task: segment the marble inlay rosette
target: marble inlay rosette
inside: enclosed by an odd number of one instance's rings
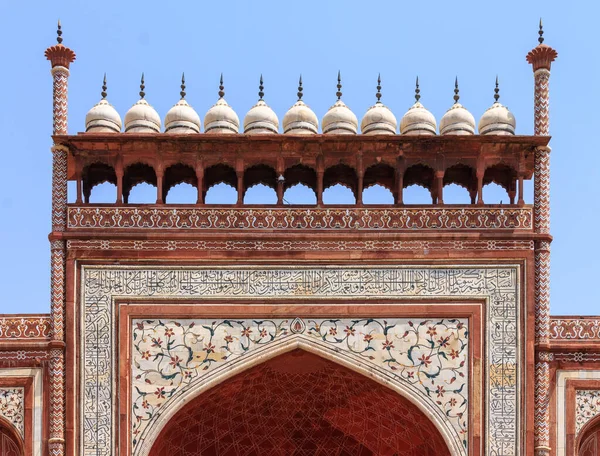
[[[24,388],[20,387],[9,387],[11,388],[1,387],[0,390],[0,416],[12,423],[22,437],[24,437]]]
[[[577,390],[575,395],[576,399],[576,419],[575,421],[576,435],[578,435],[582,428],[591,420],[600,414],[600,390]]]

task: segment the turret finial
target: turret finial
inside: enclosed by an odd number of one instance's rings
[[[144,91],[145,87],[144,80],[144,73],[142,73],[141,78],[140,86],[140,90],[139,94],[142,100],[145,96],[145,92]]]
[[[456,105],[457,102],[458,104],[459,98],[460,100],[459,91],[458,80],[456,76],[455,81],[455,87],[454,92],[455,94],[453,98]]]
[[[259,96],[259,100],[262,100],[264,96],[264,92],[263,77],[261,73],[260,77],[259,86],[259,90],[258,94]]]
[[[223,98],[225,94],[224,90],[223,79],[223,73],[221,73],[220,77],[220,81],[219,90],[218,94],[220,98]]]
[[[57,43],[60,44],[61,44],[63,40],[62,35],[62,29],[60,19],[58,20],[57,29]]]
[[[106,99],[107,94],[106,89],[107,91],[106,73],[104,73],[103,83],[102,87],[102,91],[101,93],[102,99]]]
[[[416,78],[415,95],[415,101],[418,103],[421,97],[420,95],[419,80],[418,75]]]
[[[495,87],[494,92],[495,92],[494,96],[495,102],[499,102],[498,101],[500,97],[499,92],[499,85],[498,76],[496,76]]]
[[[186,90],[185,79],[185,75],[186,74],[182,73],[181,84],[181,89],[180,93],[181,99],[184,99],[186,95],[185,88]]]
[[[539,30],[538,32],[539,36],[538,40],[539,44],[542,44],[544,41],[543,33],[544,35],[543,27],[542,18],[540,18],[539,25]]]
[[[302,80],[302,78],[301,74],[299,78],[298,93],[297,91],[298,100],[299,102],[302,98],[303,94]]]
[[[380,103],[381,95],[381,83],[380,72],[378,75],[378,81],[377,79],[378,85],[376,86],[377,90],[376,97],[377,98],[377,102]]]
[[[339,101],[341,99],[342,95],[341,88],[342,90],[341,77],[341,73],[342,72],[338,71],[337,82],[338,80],[337,86],[337,90],[336,95]]]

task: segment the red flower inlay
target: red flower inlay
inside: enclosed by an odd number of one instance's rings
[[[347,335],[348,336],[353,336],[355,333],[355,329],[351,328],[348,326],[347,325],[344,331]]]
[[[389,350],[393,348],[394,348],[393,342],[386,339],[384,343],[382,345],[382,349],[385,350]]]
[[[437,331],[435,327],[430,326],[429,328],[428,326],[427,334],[431,336],[432,337],[436,335],[437,335]]]
[[[426,367],[430,364],[432,363],[430,356],[426,356],[425,354],[420,357],[422,358],[419,358],[419,361],[421,361],[421,365],[425,365]]]

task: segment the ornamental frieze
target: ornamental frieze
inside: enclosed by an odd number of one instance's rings
[[[51,335],[51,320],[50,316],[12,316],[10,317],[4,317],[0,318],[0,340],[7,339],[48,339]]]
[[[194,208],[118,207],[69,206],[68,211],[68,229],[154,229],[159,230],[174,229],[221,230],[229,232],[239,230],[420,230],[428,229],[437,230],[477,230],[484,229],[507,230],[532,230],[532,210],[529,206],[500,208],[457,207],[374,208],[282,208],[265,209],[237,208]]]

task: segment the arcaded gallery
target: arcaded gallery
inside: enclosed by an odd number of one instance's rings
[[[75,94],[67,101],[69,74],[76,69],[74,36],[64,42],[60,23],[56,42],[46,50],[53,86],[51,265],[50,313],[42,315],[0,315],[0,455],[5,456],[292,456],[534,456],[600,456],[600,317],[552,318],[549,299],[551,230],[549,209],[550,163],[549,99],[551,67],[558,53],[546,43],[541,23],[537,45],[519,60],[532,67],[534,135],[518,135],[514,115],[501,103],[502,85],[490,86],[490,106],[478,120],[461,104],[459,80],[440,121],[421,103],[419,82],[414,88],[415,102],[399,120],[382,101],[382,80],[373,81],[373,104],[360,120],[344,102],[343,73],[331,78],[331,107],[320,121],[305,101],[301,77],[280,126],[278,115],[269,107],[261,77],[256,103],[241,121],[226,99],[227,77],[214,81],[214,103],[202,120],[186,99],[186,80],[182,76],[180,98],[162,118],[153,107],[142,75],[138,100],[122,117],[109,102],[110,84],[99,84],[100,101],[87,112],[85,133],[68,133],[69,102],[79,104]],[[277,200],[270,204],[247,204],[243,195],[258,184],[271,188]],[[354,205],[327,204],[323,193],[338,184],[352,192]],[[236,196],[231,204],[207,204],[207,193],[217,185],[227,185]],[[183,182],[194,187],[192,204],[170,203],[169,190]],[[444,188],[455,183],[468,191],[470,204],[445,204]],[[387,189],[394,199],[386,204],[366,204],[362,195],[374,185]],[[289,204],[285,192],[301,184],[314,196],[313,204]],[[116,187],[116,198],[103,203],[89,202],[95,186],[108,182]],[[416,184],[427,190],[430,204],[405,204],[405,189]],[[156,191],[151,204],[131,202],[132,189],[143,182]],[[493,182],[509,194],[502,204],[485,203],[483,188]],[[523,198],[526,181],[533,181],[533,205]]]

